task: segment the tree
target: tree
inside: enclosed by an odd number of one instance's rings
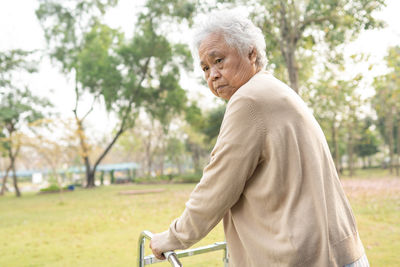
[[[0,195],[4,195],[4,192],[8,190],[6,182],[7,182],[8,176],[11,169],[11,165],[6,162],[4,161],[6,160],[2,160],[1,169],[5,170],[5,173],[3,177],[1,177],[2,181],[2,185],[0,191]],[[4,134],[5,128],[4,126],[0,126],[3,129],[0,129],[0,159],[6,158],[7,156],[7,142],[5,142],[5,139],[6,135]]]
[[[390,68],[390,72],[389,76],[391,81],[390,86],[392,87],[393,93],[395,114],[394,121],[394,147],[395,153],[397,154],[396,167],[396,175],[400,177],[400,46],[397,46],[388,48],[388,54],[385,59],[389,68]]]
[[[21,140],[23,136],[20,130],[24,127],[29,127],[29,124],[43,117],[43,113],[47,107],[51,106],[50,102],[46,99],[35,96],[30,92],[28,88],[21,89],[25,85],[18,84],[13,77],[16,71],[30,73],[35,72],[37,63],[29,57],[33,54],[33,52],[18,50],[13,50],[0,53],[0,94],[1,98],[0,107],[0,115],[1,145],[4,149],[9,160],[9,167],[7,168],[0,194],[1,196],[5,192],[8,174],[11,170],[13,179],[13,183],[17,197],[21,195],[18,187],[18,183],[16,175],[16,162],[21,146]]]
[[[185,151],[185,147],[184,143],[181,138],[175,137],[177,136],[173,136],[169,138],[168,138],[167,142],[166,151],[167,156],[170,162],[176,165],[178,170],[178,174],[182,174],[183,172],[183,167]]]
[[[275,74],[280,78],[289,82],[293,89],[298,93],[302,82],[307,81],[311,72],[313,55],[318,47],[326,45],[331,48],[355,39],[361,31],[381,27],[383,23],[372,16],[373,12],[381,9],[385,4],[385,0],[356,0],[352,1],[336,0],[302,0],[298,1],[290,0],[268,1],[254,0],[250,1],[236,0],[222,0],[218,2],[239,3],[249,7],[255,22],[262,30],[265,35],[267,56],[270,66],[275,69]]]
[[[355,149],[357,141],[360,137],[359,135],[360,131],[360,123],[359,119],[362,115],[360,109],[363,106],[364,102],[361,98],[355,91],[358,82],[357,79],[354,83],[348,82],[343,86],[348,86],[348,92],[350,92],[349,96],[346,100],[347,107],[344,114],[344,124],[347,129],[347,149],[348,163],[349,175],[352,176],[354,175],[354,166],[356,153]]]
[[[78,127],[82,158],[86,168],[87,186],[93,188],[96,168],[113,146],[119,137],[128,129],[134,126],[135,121],[142,108],[154,114],[163,113],[157,111],[158,106],[166,113],[170,113],[170,105],[174,111],[177,103],[168,102],[176,96],[182,97],[184,91],[178,85],[179,76],[178,57],[173,52],[182,50],[180,45],[172,46],[166,38],[156,32],[157,27],[155,13],[149,8],[139,17],[134,36],[131,40],[126,40],[122,34],[101,22],[103,16],[107,8],[116,5],[116,1],[77,1],[73,3],[62,3],[58,1],[42,0],[40,6],[36,13],[44,29],[46,38],[50,49],[50,57],[56,60],[61,65],[61,69],[65,74],[72,73],[75,79],[75,92],[76,98],[74,114]],[[115,112],[119,118],[119,122],[114,131],[110,142],[105,146],[104,151],[92,164],[90,160],[90,150],[85,129],[85,120],[93,109],[93,105],[83,113],[79,112],[80,98],[86,91],[93,96],[93,104],[100,99],[104,101],[106,108],[109,112]]]
[[[328,140],[337,171],[341,173],[342,169],[341,162],[341,157],[347,150],[348,162],[351,175],[353,174],[354,148],[358,139],[359,119],[361,115],[361,108],[366,101],[361,98],[360,86],[363,76],[359,73],[344,79],[346,71],[342,48],[336,48],[328,53],[326,62],[323,69],[319,71],[317,81],[310,84],[309,90],[304,95],[306,102],[308,102],[313,111],[316,118],[325,132]],[[364,55],[360,54],[356,55],[352,55],[349,60],[354,64],[364,62]]]
[[[379,119],[379,124],[382,136],[389,149],[389,165],[390,173],[393,173],[394,161],[394,131],[395,103],[395,99],[393,96],[393,92],[388,79],[388,75],[384,75],[375,78],[373,83],[376,92],[375,96],[373,100],[374,107]]]
[[[16,50],[12,50],[5,52],[0,52],[0,95],[5,94],[6,89],[15,86],[15,84],[13,81],[13,75],[15,71],[22,71],[30,73],[37,71],[36,66],[36,62],[28,58],[34,53],[31,51],[25,51],[18,49],[14,49]]]
[[[184,127],[184,131],[186,136],[186,140],[185,144],[186,146],[186,150],[190,152],[192,156],[192,160],[194,167],[195,173],[201,173],[202,169],[201,163],[200,161],[202,156],[206,154],[207,146],[205,141],[206,137],[202,131],[206,124],[205,118],[201,110],[198,106],[196,102],[192,102],[185,110],[185,120],[188,125]]]
[[[363,120],[361,127],[360,136],[356,142],[355,149],[356,154],[363,159],[363,168],[372,167],[370,166],[371,164],[369,160],[367,165],[366,159],[373,155],[375,155],[378,151],[379,153],[379,140],[375,130],[373,128],[373,121],[371,118],[367,118]]]
[[[400,47],[389,47],[388,55],[385,59],[389,68],[388,73],[375,78],[373,83],[376,93],[373,102],[374,107],[380,123],[378,125],[385,142],[388,146],[389,150],[389,165],[390,173],[393,173],[393,169],[396,165],[396,175],[400,175],[399,167],[400,163],[399,155],[400,147],[399,143],[400,137],[400,77],[399,73],[400,69]],[[395,155],[397,152],[397,165],[395,162]]]
[[[104,84],[107,89],[119,86],[113,83],[119,78],[108,79],[114,75],[119,76],[113,68],[117,66],[113,59],[108,53],[114,47],[110,47],[118,37],[116,32],[101,24],[99,20],[109,6],[114,6],[117,1],[87,1],[65,2],[42,0],[36,12],[37,17],[42,25],[49,48],[49,56],[60,64],[60,68],[64,74],[73,74],[75,83],[75,106],[73,110],[79,138],[81,150],[81,156],[86,167],[87,186],[90,187],[94,186],[94,176],[96,168],[102,157],[98,159],[92,168],[89,158],[90,151],[84,125],[85,120],[93,109],[93,106],[103,92],[96,91],[100,85],[102,90]],[[86,90],[94,94],[93,103],[90,108],[82,112],[81,109],[81,97]],[[93,81],[102,74],[106,75],[97,82]],[[110,149],[112,145],[107,147],[105,151]],[[89,57],[92,52],[94,57]]]
[[[207,140],[213,147],[215,144],[217,136],[218,137],[223,118],[225,113],[226,107],[226,105],[222,104],[224,105],[217,106],[217,107],[210,110],[206,113],[205,123],[204,127],[201,131],[207,136]]]
[[[166,149],[169,131],[170,131],[171,122],[184,111],[187,99],[185,90],[179,85],[180,73],[179,67],[174,57],[179,57],[182,47],[180,46],[173,46],[171,50],[169,51],[170,55],[159,55],[159,58],[154,63],[158,65],[151,71],[152,80],[148,81],[149,85],[148,95],[146,102],[145,109],[149,115],[154,129],[157,120],[162,128],[158,137],[160,160],[160,175],[163,175],[164,169],[164,163],[166,156]],[[139,21],[148,27],[148,31],[154,35],[151,39],[157,39],[157,34],[155,31],[159,26],[153,21],[153,17],[147,14],[140,17]],[[165,47],[169,47],[170,46],[167,40],[163,37],[159,38],[158,45]],[[171,63],[169,68],[164,68],[165,61],[169,56]],[[158,77],[157,82],[153,81],[154,77]],[[157,53],[162,49],[157,48]],[[186,57],[185,53],[181,56]],[[155,83],[158,86],[154,87]]]
[[[64,184],[63,175],[59,172],[63,170],[65,171],[67,166],[71,166],[72,161],[79,152],[79,146],[76,142],[76,129],[73,128],[74,125],[72,119],[68,120],[64,120],[51,118],[43,118],[32,123],[31,126],[33,133],[31,137],[26,138],[23,146],[30,148],[30,153],[31,161],[35,154],[41,161],[40,163],[36,162],[36,166],[41,165],[46,168],[50,168],[50,174],[54,179],[53,183],[56,182],[60,191],[60,202],[62,202],[62,196]],[[61,133],[57,129],[64,129]]]
[[[43,109],[50,105],[49,100],[32,95],[28,89],[22,90],[14,88],[3,95],[3,99],[0,105],[0,123],[4,128],[3,133],[5,136],[2,140],[6,149],[10,164],[9,170],[12,170],[13,183],[17,197],[21,196],[18,186],[16,174],[16,160],[22,145],[23,134],[20,132],[21,128],[30,126],[28,125],[42,118],[43,118]],[[7,175],[3,181],[3,186],[1,192],[2,195],[5,189],[6,179]]]
[[[326,135],[330,134],[328,138],[336,168],[339,173],[341,172],[341,167],[340,160],[341,156],[340,149],[340,134],[339,130],[342,123],[342,117],[340,113],[343,111],[345,103],[346,92],[341,87],[339,81],[335,80],[336,75],[334,75],[329,71],[325,71],[326,76],[318,80],[310,89],[306,97],[314,113],[314,115],[325,131]]]

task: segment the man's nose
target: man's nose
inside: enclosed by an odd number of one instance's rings
[[[213,81],[214,81],[221,77],[221,74],[220,73],[216,67],[212,67],[211,69],[210,76],[212,80]]]

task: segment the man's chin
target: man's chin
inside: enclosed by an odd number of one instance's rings
[[[231,96],[230,96],[226,94],[219,94],[218,97],[220,98],[228,101],[229,100]]]
[[[210,90],[215,96],[220,97],[218,93],[215,89],[210,88]]]

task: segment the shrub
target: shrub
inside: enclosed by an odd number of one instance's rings
[[[200,180],[202,176],[201,174],[197,173],[192,173],[190,174],[185,174],[178,176],[174,178],[174,182],[183,183],[198,183]]]
[[[60,187],[59,186],[55,184],[51,184],[51,185],[45,188],[40,189],[40,192],[44,192],[42,193],[49,192],[58,192],[60,191]],[[65,186],[64,188],[63,186],[63,190],[69,190],[69,186]]]

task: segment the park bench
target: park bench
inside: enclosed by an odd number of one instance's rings
[[[179,258],[187,257],[201,254],[219,250],[223,250],[223,257],[224,267],[228,267],[228,262],[226,242],[217,242],[213,244],[197,248],[189,249],[176,252],[173,251],[165,252],[164,255],[166,258],[166,260],[159,260],[152,255],[145,256],[145,239],[151,240],[153,234],[149,231],[144,230],[140,235],[138,245],[138,267],[145,267],[143,266],[162,262],[168,260],[171,264],[171,266],[178,267],[182,266],[181,261],[180,263]]]

